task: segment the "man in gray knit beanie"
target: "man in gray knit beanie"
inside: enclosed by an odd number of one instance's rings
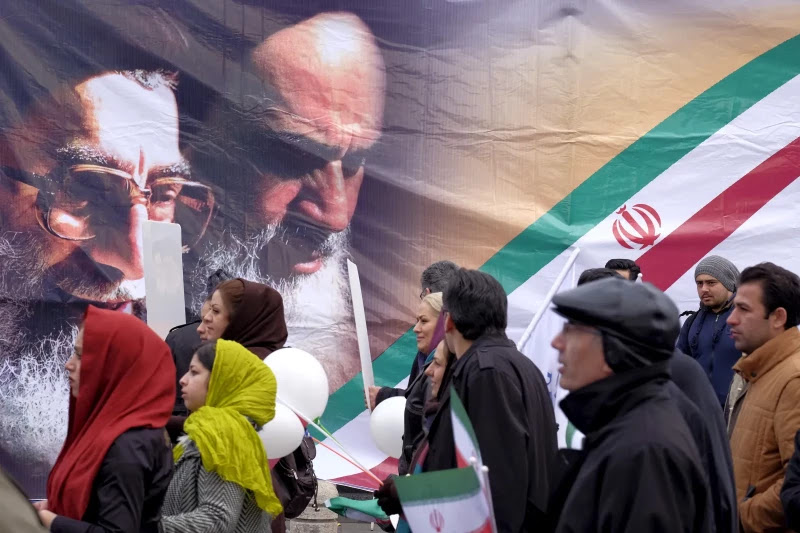
[[[680,350],[696,359],[705,370],[717,394],[721,407],[725,401],[733,375],[733,366],[738,360],[741,354],[735,347],[726,321],[732,309],[733,297],[738,287],[739,271],[732,262],[719,256],[708,256],[699,262],[695,270],[695,280],[701,308],[685,321],[681,330],[677,346]]]
[[[697,281],[698,277],[702,275],[707,275],[721,283],[730,293],[735,293],[737,287],[740,274],[736,266],[728,260],[719,256],[708,256],[699,262],[695,270],[695,280]],[[725,301],[729,300],[731,295],[726,296]]]

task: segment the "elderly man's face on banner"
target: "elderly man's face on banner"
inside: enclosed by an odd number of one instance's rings
[[[9,147],[15,161],[4,165],[3,174],[17,183],[10,184],[15,193],[0,207],[5,221],[4,231],[24,233],[37,242],[29,259],[33,271],[24,272],[26,277],[33,276],[45,293],[63,302],[82,302],[130,312],[136,311],[144,298],[142,224],[146,219],[182,223],[186,226],[184,240],[193,241],[206,228],[213,200],[208,188],[189,180],[189,170],[178,149],[178,114],[171,81],[159,73],[115,73],[96,76],[78,84],[66,100],[72,102],[62,115],[75,118],[68,123],[60,122],[52,109],[40,110],[14,130]]]
[[[2,433],[21,431],[25,438],[11,439],[34,453],[58,451],[58,435],[64,432],[63,418],[54,419],[61,411],[45,412],[42,395],[57,394],[66,379],[58,356],[68,355],[71,347],[70,321],[59,323],[56,318],[66,307],[77,313],[85,303],[142,315],[144,311],[142,224],[147,219],[183,223],[185,245],[191,245],[206,228],[214,200],[209,187],[190,181],[188,168],[178,149],[178,113],[171,78],[158,72],[102,73],[83,81],[32,110],[21,122],[6,129],[2,158],[0,217],[3,232],[0,236],[0,314],[6,319],[0,329],[0,344],[8,346],[11,357],[0,369],[0,391],[3,400]],[[45,324],[26,324],[32,315],[26,307],[36,305],[46,310]],[[51,425],[37,428],[20,427],[35,410]],[[24,341],[27,329],[36,329],[35,339]]]
[[[347,233],[357,203],[369,150],[380,138],[385,94],[385,72],[382,57],[372,34],[358,17],[344,13],[324,13],[271,35],[252,52],[250,60],[256,77],[269,90],[258,96],[258,112],[242,113],[242,121],[218,116],[211,122],[228,123],[221,133],[232,135],[246,150],[241,156],[246,159],[239,181],[248,185],[251,196],[246,203],[246,236],[225,239],[204,258],[210,272],[220,267],[237,276],[273,285],[283,294],[291,343],[312,350],[297,337],[302,328],[330,329],[332,324],[351,323],[347,296],[349,291],[343,267],[348,245]],[[337,353],[337,360],[326,361],[325,352],[311,351],[323,361],[333,383],[339,384],[356,372],[346,360],[348,354]],[[350,356],[358,367],[357,353]],[[229,183],[239,178],[231,176]]]

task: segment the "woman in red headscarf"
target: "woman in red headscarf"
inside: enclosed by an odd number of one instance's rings
[[[39,506],[41,522],[53,532],[72,533],[130,532],[156,533],[164,497],[172,476],[173,463],[171,449],[164,428],[172,410],[175,396],[175,367],[168,347],[147,325],[130,315],[99,309],[89,306],[76,341],[74,353],[67,362],[71,392],[67,438],[49,477],[47,488],[48,501]]]

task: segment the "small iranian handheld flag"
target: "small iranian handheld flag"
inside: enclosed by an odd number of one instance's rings
[[[483,464],[475,432],[465,408],[454,388],[451,385],[450,394],[450,403],[457,468],[472,468],[479,482],[484,499],[487,504],[490,514],[490,531],[496,532],[491,491],[488,475],[488,468]]]
[[[482,466],[482,462],[479,448],[476,436],[472,425],[465,409],[455,389],[451,385],[450,395],[451,413],[456,455],[457,468],[474,467],[479,470]],[[474,458],[478,462],[474,465],[470,458]]]
[[[397,477],[395,483],[405,519],[414,533],[491,533],[493,529],[492,515],[475,468],[468,467]]]

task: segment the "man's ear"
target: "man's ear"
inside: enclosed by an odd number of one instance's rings
[[[451,332],[455,329],[455,325],[450,313],[446,313],[445,318],[444,330],[447,332]]]
[[[770,315],[769,319],[773,327],[777,329],[784,329],[787,321],[787,314],[786,309],[782,307],[777,307]]]

